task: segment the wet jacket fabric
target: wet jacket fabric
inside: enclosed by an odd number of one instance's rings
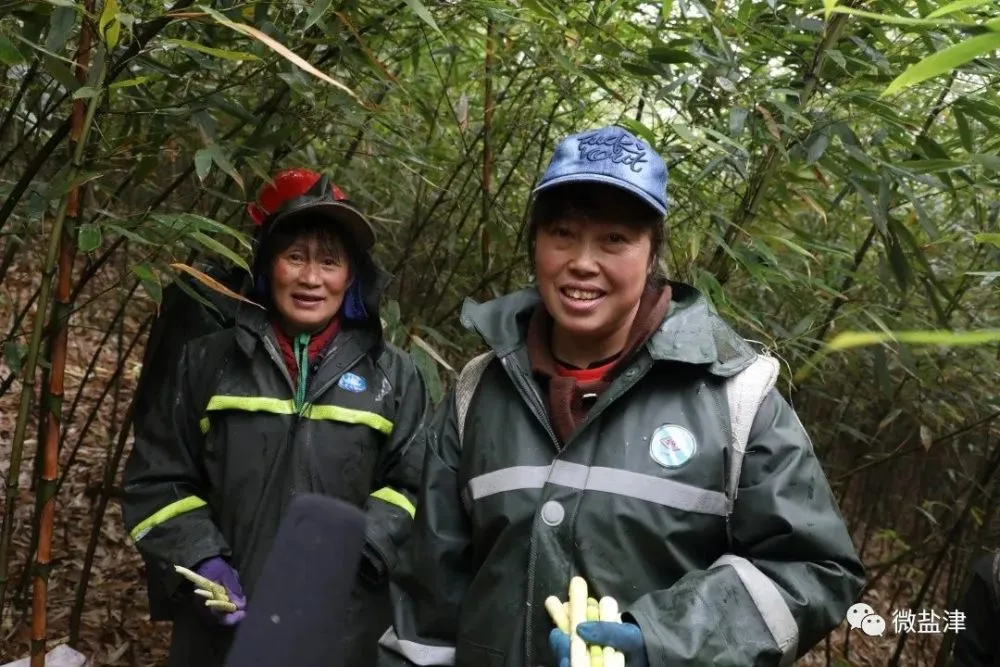
[[[159,309],[145,345],[140,374],[132,403],[132,422],[135,432],[144,432],[147,419],[164,397],[169,384],[163,380],[175,371],[181,351],[188,342],[202,336],[228,328],[235,323],[238,301],[222,295],[183,273],[177,280],[164,288]],[[163,588],[161,577],[149,576],[152,571],[147,568],[145,579],[151,619],[155,621],[171,620],[174,612],[171,597]],[[247,272],[206,262],[197,264],[196,268],[235,293],[244,294],[251,288]]]
[[[423,453],[422,427],[427,405],[424,383],[409,356],[382,340],[381,327],[343,326],[311,371],[304,406],[295,411],[295,388],[266,315],[259,308],[240,307],[234,326],[196,339],[185,345],[155,407],[136,425],[135,444],[124,475],[124,520],[175,622],[170,665],[219,666],[233,635],[230,630],[201,623],[192,617],[190,586],[172,570],[174,563],[190,568],[207,557],[222,555],[238,570],[251,615],[255,585],[285,510],[296,492],[314,492],[340,498],[364,509],[369,519],[362,563],[348,615],[355,623],[346,632],[347,665],[374,664],[377,638],[390,621],[387,574],[397,561],[399,547],[410,533]]]
[[[587,580],[592,597],[616,597],[622,611],[641,626],[652,667],[788,665],[840,623],[863,586],[864,572],[805,429],[778,390],[767,393],[753,421],[731,512],[727,511],[726,484],[730,461],[730,420],[723,382],[755,362],[755,351],[712,311],[696,289],[672,282],[673,301],[658,330],[619,372],[563,447],[557,444],[524,348],[527,322],[540,297],[532,288],[484,304],[466,303],[462,323],[479,334],[492,351],[471,362],[429,426],[427,453],[413,536],[393,580],[394,624],[380,640],[379,666],[456,665],[463,667],[530,667],[553,664],[547,640],[552,624],[543,606],[549,594],[566,601],[569,578],[578,575]]]
[[[957,633],[953,651],[954,667],[1000,667],[1000,552],[981,556],[974,564],[971,582],[959,606],[959,610],[964,614],[964,622],[965,628]]]

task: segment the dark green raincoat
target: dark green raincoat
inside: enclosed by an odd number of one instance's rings
[[[424,384],[410,357],[382,340],[375,289],[365,298],[372,326],[343,325],[323,358],[312,367],[304,406],[295,409],[295,390],[267,318],[259,308],[241,307],[233,327],[192,340],[180,351],[176,370],[165,377],[156,404],[136,423],[135,444],[124,475],[124,519],[162,599],[157,601],[158,615],[175,621],[170,666],[211,667],[222,665],[234,631],[202,622],[194,612],[190,586],[173,571],[174,563],[190,568],[205,558],[222,554],[237,570],[252,613],[254,588],[284,512],[296,492],[315,492],[340,498],[364,509],[368,515],[367,537],[360,572],[347,617],[354,621],[345,634],[347,664],[361,666],[374,663],[377,638],[389,622],[387,572],[395,565],[398,548],[410,533],[423,452],[422,428],[427,404]]]
[[[414,532],[394,580],[395,621],[381,641],[379,665],[458,665],[462,667],[531,667],[554,664],[547,641],[552,625],[543,603],[548,595],[567,600],[570,577],[583,576],[593,597],[612,596],[643,630],[651,667],[786,665],[809,649],[842,621],[863,586],[863,570],[808,436],[790,406],[772,389],[755,414],[732,512],[727,511],[726,483],[731,459],[729,412],[723,382],[754,362],[757,354],[688,286],[672,282],[673,303],[660,328],[614,380],[564,447],[556,443],[524,345],[528,320],[540,297],[530,289],[483,304],[467,303],[461,319],[491,347],[491,353],[472,362],[429,426],[428,449]],[[665,434],[680,438],[685,429],[692,437],[686,450],[666,451]]]

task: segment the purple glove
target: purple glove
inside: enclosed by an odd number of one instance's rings
[[[202,617],[209,622],[229,626],[235,626],[246,617],[246,600],[241,587],[238,573],[222,557],[213,557],[202,561],[193,569],[196,573],[225,587],[229,598],[237,607],[236,612],[224,612],[205,606],[204,599],[198,597],[196,603],[197,608],[202,612]]]

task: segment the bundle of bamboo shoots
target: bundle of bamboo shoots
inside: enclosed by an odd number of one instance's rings
[[[229,598],[224,586],[208,579],[186,568],[176,565],[175,570],[195,585],[195,594],[206,599],[205,606],[229,613],[237,611],[237,607]]]
[[[614,598],[606,596],[599,600],[588,596],[588,586],[584,579],[577,576],[570,580],[568,602],[561,602],[557,596],[549,596],[545,601],[545,606],[555,625],[570,636],[570,667],[625,667],[624,654],[612,648],[592,645],[588,647],[584,641],[577,633],[577,626],[584,621],[603,621],[621,623],[617,602]]]

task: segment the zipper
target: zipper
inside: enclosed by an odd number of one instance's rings
[[[729,477],[731,473],[730,469],[733,464],[732,459],[732,430],[729,422],[725,419],[725,415],[719,395],[720,392],[713,388],[708,387],[704,381],[699,385],[698,394],[707,391],[711,393],[719,420],[727,434],[727,443],[723,451],[723,490],[726,501],[725,525],[727,544],[727,549],[731,548],[731,530],[730,503],[734,501],[729,495]]]
[[[563,448],[550,424],[542,399],[535,386],[524,378],[522,370],[517,361],[506,355],[501,362],[510,377],[514,380],[516,387],[529,404],[529,408],[546,430],[557,450],[561,452]]]
[[[528,403],[531,410],[547,432],[560,453],[572,442],[573,436],[562,446],[552,428],[541,398],[535,386],[526,380],[519,364],[511,356],[505,356],[500,361],[523,397]],[[533,597],[535,582],[535,573],[536,551],[535,532],[533,529],[529,544],[528,578],[526,599],[527,605],[525,628],[525,664],[532,665],[532,625],[534,608]],[[604,402],[604,407],[616,400],[639,381],[643,376],[634,365],[624,372],[627,383]],[[588,412],[587,417],[576,430],[578,434],[601,413],[593,410]]]
[[[283,358],[278,352],[273,343],[270,336],[265,333],[263,337],[264,345],[272,360],[278,367],[280,371],[286,380],[294,397],[295,387]]]
[[[528,403],[530,409],[543,426],[550,436],[558,451],[563,449],[550,424],[540,396],[536,388],[524,378],[519,365],[513,358],[506,356],[501,359],[502,365],[515,384],[522,396]],[[532,647],[533,595],[535,583],[536,540],[533,528],[529,542],[528,569],[528,576],[526,596],[526,609],[524,652],[525,665],[532,665]]]

